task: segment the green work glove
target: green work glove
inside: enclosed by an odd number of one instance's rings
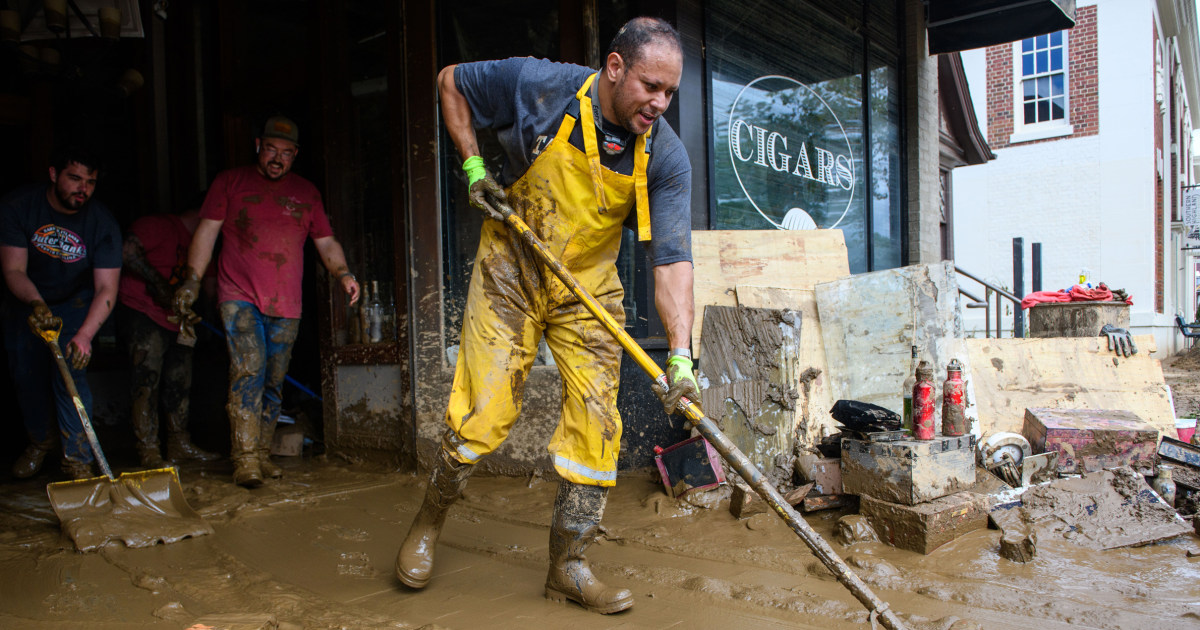
[[[167,320],[180,325],[180,336],[189,339],[195,339],[194,324],[202,319],[191,309],[198,297],[200,288],[200,280],[197,273],[189,267],[187,271],[187,277],[175,291],[172,301],[172,307],[173,315],[169,316]]]
[[[464,171],[468,178],[470,204],[474,207],[485,212],[489,217],[503,222],[506,214],[503,210],[511,212],[507,205],[507,197],[505,192],[487,171],[482,158],[478,156],[473,156],[464,161],[463,166]]]
[[[664,391],[662,387],[656,383],[653,389],[664,405],[664,411],[668,414],[679,413],[679,404],[681,397],[686,397],[697,406],[701,406],[700,389],[697,380],[693,372],[693,363],[691,359],[685,356],[676,355],[668,358],[666,372],[669,389]]]
[[[52,331],[60,329],[62,324],[61,319],[54,315],[43,300],[36,300],[30,304],[33,310],[31,314],[28,318],[28,323],[34,333],[40,335],[44,331]]]

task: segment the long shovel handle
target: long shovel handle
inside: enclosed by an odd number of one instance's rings
[[[889,630],[902,630],[906,628],[887,604],[875,596],[868,587],[842,560],[819,534],[813,530],[766,479],[762,473],[695,403],[685,397],[680,400],[679,409],[731,466],[774,510],[851,593]],[[504,216],[505,223],[519,235],[525,243],[531,247],[548,267],[601,323],[643,370],[665,390],[669,388],[666,374],[616,321],[570,273],[523,221],[506,205],[501,204],[498,209]]]
[[[78,392],[63,353],[59,344],[57,330],[50,334],[43,331],[39,333],[50,348],[55,358],[61,376],[71,397],[88,439],[94,455],[100,467],[103,474],[111,480],[116,480],[104,455],[84,405]]]

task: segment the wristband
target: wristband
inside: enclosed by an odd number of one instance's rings
[[[478,181],[487,177],[487,173],[483,159],[479,156],[471,156],[464,161],[462,166],[464,173],[467,175],[469,187],[473,185]]]
[[[686,357],[690,359],[692,356],[689,348],[674,348],[670,350],[669,357],[681,356]]]
[[[356,275],[349,271],[347,271],[337,276],[336,280],[340,282],[344,277],[349,276],[356,281],[357,281]]]

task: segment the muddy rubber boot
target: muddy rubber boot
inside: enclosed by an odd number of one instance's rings
[[[220,455],[200,449],[191,440],[188,431],[170,431],[167,440],[167,458],[174,462],[191,460],[204,462],[220,460]]]
[[[448,509],[459,497],[473,468],[472,464],[464,464],[454,460],[445,449],[439,448],[439,454],[428,483],[424,500],[397,555],[395,566],[396,577],[405,585],[415,589],[423,588],[429,581],[432,571],[435,549]]]
[[[61,462],[61,471],[73,480],[79,480],[91,478],[96,476],[93,471],[92,462],[84,462],[64,457]]]
[[[260,427],[260,433],[258,441],[257,450],[260,469],[264,477],[275,479],[279,478],[283,476],[283,470],[272,462],[270,450],[273,440],[275,426],[274,422],[268,424],[264,422]]]
[[[263,479],[257,451],[257,447],[260,429],[258,418],[240,408],[229,405],[228,410],[232,428],[231,441],[231,457],[234,463],[233,479],[235,484],[248,488],[256,488],[262,485]]]
[[[14,463],[11,471],[14,478],[23,479],[32,477],[40,471],[47,453],[54,447],[56,437],[52,432],[43,442],[31,442]]]
[[[149,389],[143,388],[134,396],[132,404],[131,421],[137,441],[137,446],[141,468],[159,468],[165,465],[161,452],[158,436],[158,416],[151,399]]]
[[[574,601],[588,610],[602,614],[611,614],[633,607],[633,595],[628,589],[609,587],[594,577],[584,553],[597,536],[607,497],[607,488],[576,484],[562,480],[555,504],[549,543],[550,566],[545,587],[546,598],[556,602]]]

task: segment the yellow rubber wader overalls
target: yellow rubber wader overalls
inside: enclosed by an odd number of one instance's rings
[[[572,483],[599,486],[615,486],[622,425],[616,405],[621,349],[614,339],[568,290],[502,222],[485,219],[469,289],[456,372],[447,412],[447,449],[462,463],[474,463],[500,446],[520,413],[525,381],[535,357],[543,332],[563,380],[561,418],[548,446],[558,473]],[[624,323],[623,292],[616,268],[623,223],[638,198],[639,239],[649,238],[648,203],[646,197],[647,131],[636,140],[634,175],[622,175],[600,166],[592,101],[588,94],[594,73],[576,93],[586,153],[572,146],[568,139],[577,120],[568,112],[553,139],[508,192],[509,203],[560,261],[618,322]]]

